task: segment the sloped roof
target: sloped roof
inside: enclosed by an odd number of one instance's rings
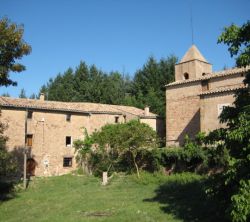
[[[230,86],[222,87],[211,90],[206,91],[201,93],[200,95],[207,95],[219,93],[226,92],[235,91],[241,89],[247,89],[248,87],[244,85],[239,85],[241,86],[237,85],[239,86],[235,85],[237,86]]]
[[[245,73],[250,70],[250,66],[245,66],[247,67],[235,68],[234,68],[217,72],[209,73],[199,78],[194,79],[182,80],[170,83],[171,84],[166,85],[166,87],[178,85],[183,84],[194,82],[200,81],[202,80],[206,80],[214,78],[220,78],[226,76],[237,74]]]
[[[6,97],[0,97],[0,106],[6,107],[21,108],[26,108],[43,110],[58,111],[74,112],[85,113],[97,113],[118,114],[131,113],[131,114],[139,117],[144,116],[145,118],[144,111],[144,110],[133,107],[127,106],[112,105],[95,103],[81,102],[66,102],[50,101],[46,101],[31,99],[26,99]],[[151,113],[150,112],[148,117],[155,117],[158,115]]]
[[[134,107],[129,106],[117,105],[109,105],[116,109],[121,111],[124,112],[130,113],[130,114],[142,117],[156,117],[157,115],[151,112],[148,113],[150,114],[146,116],[145,113],[145,111],[141,109]]]
[[[195,45],[192,45],[185,54],[181,60],[180,63],[183,63],[194,60],[198,60],[203,62],[208,63],[204,57]]]

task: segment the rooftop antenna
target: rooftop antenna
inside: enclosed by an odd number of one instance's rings
[[[190,1],[190,20],[191,26],[192,40],[192,46],[194,43],[194,35],[193,24],[193,20],[192,5],[192,1]]]

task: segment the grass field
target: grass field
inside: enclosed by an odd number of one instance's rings
[[[14,198],[0,202],[0,221],[8,222],[21,221],[29,222],[40,221],[62,222],[79,221],[127,221],[134,222],[141,221],[145,222],[156,221],[172,222],[176,221],[222,221],[217,215],[216,204],[205,200],[205,196],[203,186],[204,179],[200,176],[193,174],[185,174],[169,176],[165,176],[148,174],[143,174],[139,181],[134,175],[129,176],[121,175],[114,177],[107,186],[101,186],[100,179],[93,177],[68,175],[48,178],[36,178],[31,181],[27,190],[17,192]]]

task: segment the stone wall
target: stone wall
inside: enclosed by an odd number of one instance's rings
[[[200,98],[198,94],[201,90],[200,82],[191,82],[193,83],[188,83],[184,85],[177,85],[168,87],[166,93],[166,141],[167,145],[182,145],[186,134],[188,134],[192,138],[200,129]]]
[[[235,85],[239,86],[243,85],[244,76],[241,74],[236,73],[236,74],[228,76],[222,76],[219,78],[213,78],[209,80],[209,90],[212,90],[217,89],[221,87],[235,86]]]
[[[27,119],[27,134],[32,134],[32,147],[30,147],[28,157],[33,158],[36,162],[36,166],[35,175],[40,176],[65,174],[71,171],[77,167],[76,163],[74,158],[73,159],[72,167],[63,167],[63,158],[66,157],[75,157],[75,151],[72,145],[74,140],[79,139],[83,139],[83,127],[85,127],[90,135],[94,130],[98,130],[107,123],[115,123],[115,117],[119,117],[119,121],[124,121],[123,116],[122,115],[102,114],[83,114],[71,113],[71,121],[66,120],[66,113],[59,112],[39,111],[34,111],[31,119]],[[6,109],[2,107],[1,122],[5,123],[8,126],[4,133],[9,137],[7,144],[8,150],[14,152],[20,161],[20,166],[22,169],[23,159],[23,151],[25,144],[25,120],[26,110]],[[66,146],[66,136],[71,136],[71,146]]]
[[[207,133],[213,130],[218,128],[225,127],[225,124],[221,124],[219,121],[219,116],[223,108],[223,106],[232,105],[235,99],[234,97],[234,93],[232,90],[231,92],[227,92],[211,94],[201,96],[201,131],[203,132],[207,132]]]

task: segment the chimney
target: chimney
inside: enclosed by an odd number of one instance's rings
[[[149,115],[149,106],[146,106],[144,109],[144,115],[147,116]]]
[[[42,101],[46,100],[45,99],[44,93],[41,93],[40,96],[39,100]]]

